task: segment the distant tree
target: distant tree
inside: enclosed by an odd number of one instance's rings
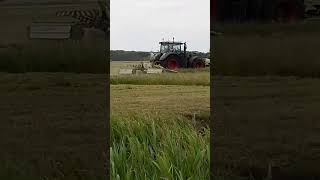
[[[133,51],[115,50],[111,50],[110,57],[112,61],[138,61],[145,60],[149,58],[150,54],[149,52]]]

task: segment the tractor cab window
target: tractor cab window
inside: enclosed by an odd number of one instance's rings
[[[162,44],[160,50],[160,52],[180,52],[181,50],[181,44],[174,44],[171,43],[167,44]]]
[[[168,52],[169,50],[169,46],[167,44],[163,44],[162,46],[161,44],[160,52],[164,53],[162,52]]]
[[[172,50],[176,52],[180,52],[181,50],[181,45],[179,44],[174,44],[172,48]]]

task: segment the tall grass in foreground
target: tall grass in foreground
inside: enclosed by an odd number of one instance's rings
[[[209,179],[210,171],[209,161],[210,157],[210,134],[208,128],[201,133],[197,132],[194,127],[184,119],[169,120],[163,119],[158,115],[138,115],[124,116],[113,114],[111,117],[111,167],[111,179],[131,180],[132,179],[177,179],[184,180],[186,179],[205,180]]]
[[[195,85],[210,86],[210,73],[205,71],[201,72],[194,73],[190,70],[184,70],[183,72],[175,73],[155,74],[151,74],[129,75],[125,75],[111,76],[110,80],[110,84],[125,84],[146,85]]]

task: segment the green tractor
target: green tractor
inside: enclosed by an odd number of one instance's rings
[[[160,52],[159,52],[151,58],[151,63],[154,65],[159,65],[163,67],[168,69],[189,68],[204,68],[206,65],[206,59],[195,55],[191,53],[187,52],[187,46],[186,42],[175,42],[173,38],[173,41],[165,41],[159,42],[160,46]]]

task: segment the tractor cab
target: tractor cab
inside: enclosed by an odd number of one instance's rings
[[[173,42],[167,41],[163,41],[159,43],[160,45],[160,53],[166,53],[173,52],[181,54],[179,53],[185,53],[186,51],[186,43],[178,42],[171,41]]]

